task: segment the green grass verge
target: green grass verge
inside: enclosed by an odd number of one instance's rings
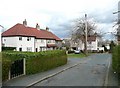
[[[68,58],[81,58],[86,57],[86,55],[82,53],[78,54],[73,54],[75,53],[71,54],[67,54]]]

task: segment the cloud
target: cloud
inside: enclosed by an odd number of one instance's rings
[[[39,23],[41,28],[46,28],[44,27],[49,26],[51,31],[55,33],[57,35],[62,38],[69,36],[69,31],[71,27],[71,20],[73,20],[79,17],[84,17],[85,12],[86,13],[88,14],[88,18],[93,18],[94,20],[98,25],[99,26],[98,29],[103,29],[104,32],[111,31],[112,31],[112,27],[116,18],[118,16],[112,14],[113,12],[118,10],[118,6],[117,8],[118,2],[120,0],[2,0],[1,2],[0,9],[1,13],[0,14],[1,15],[0,20],[0,24],[2,25],[7,29],[11,27],[17,23],[23,23],[21,22],[25,19],[27,19],[28,23],[28,26],[35,27],[36,23]]]

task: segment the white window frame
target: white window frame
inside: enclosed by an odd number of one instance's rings
[[[31,37],[27,37],[27,41],[31,41]]]
[[[19,41],[22,41],[22,36],[20,36],[19,39]]]

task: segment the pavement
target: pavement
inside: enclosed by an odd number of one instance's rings
[[[95,63],[92,61],[91,62],[91,58],[93,60],[94,59],[99,57],[97,56],[101,56],[97,54],[98,55],[93,55],[86,58],[70,58],[69,57],[68,62],[67,64],[53,69],[48,71],[35,74],[31,75],[27,75],[12,79],[3,83],[3,86],[31,86],[36,85],[34,86],[44,85],[48,86],[49,85],[53,85],[58,86],[57,82],[62,84],[58,84],[60,85],[66,85],[65,81],[66,82],[68,82],[68,80],[73,80],[73,82],[75,84],[71,84],[70,81],[67,85],[75,85],[73,86],[78,85],[84,85],[84,86],[87,84],[82,84],[87,82],[89,87],[89,85],[91,85],[91,84],[95,86],[96,83],[99,87],[101,84],[104,85],[103,78],[107,75],[105,74],[106,72],[106,67],[108,64],[107,59],[106,61],[102,60],[103,61],[105,61],[101,64],[97,63],[101,61],[101,59],[97,59]],[[112,73],[111,70],[109,70],[108,81],[107,85],[112,86],[118,86],[118,80],[114,79],[114,78],[116,78],[114,74],[109,74]],[[77,74],[81,73],[81,75],[87,75],[85,76],[87,77],[83,76],[84,77],[80,76],[79,78],[77,77],[79,79],[84,79],[86,80],[82,80],[76,81],[72,79],[76,77],[72,76],[74,77],[71,79],[70,78],[73,74],[75,75],[79,75]],[[92,69],[92,72],[93,74],[89,75],[91,71],[90,69]],[[97,69],[104,71],[100,73]],[[107,56],[105,55],[102,56],[105,58],[107,58]],[[94,80],[94,85],[93,83],[90,79]],[[39,83],[39,81],[44,81],[41,83]],[[99,77],[100,78],[99,81],[95,81],[98,80]],[[80,72],[81,70],[83,72]],[[113,78],[112,78],[110,77],[115,77]],[[87,66],[85,65],[88,64]],[[87,67],[89,66],[90,68]],[[101,74],[103,75],[98,75]],[[92,75],[94,74],[94,76]],[[59,81],[58,79],[59,77]],[[47,81],[47,85],[46,83]],[[56,85],[55,83],[56,81]],[[104,66],[101,66],[102,65]]]

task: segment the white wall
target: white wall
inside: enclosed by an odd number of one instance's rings
[[[22,51],[27,51],[27,48],[31,48],[30,52],[31,51],[34,52],[35,50],[35,38],[33,37],[29,37],[32,39],[29,41],[27,41],[27,37],[22,37],[22,40],[19,40],[19,37],[17,37],[17,50],[18,52],[20,47],[21,48],[22,46]]]
[[[35,39],[35,48],[37,48],[38,52],[41,51],[40,47],[44,47],[42,49],[42,51],[46,50],[46,46],[47,48],[46,44],[47,46],[46,41],[45,39]]]
[[[2,43],[5,44],[5,47],[17,47],[17,51],[19,51],[19,48],[22,48],[22,51],[27,51],[27,48],[31,48],[31,51],[34,52],[35,50],[35,49],[34,45],[35,47],[34,43],[35,41],[34,36],[33,38],[32,36],[30,41],[27,41],[27,37],[22,37],[22,40],[19,40],[19,36],[15,36],[17,37],[3,37],[2,39]]]
[[[17,47],[17,37],[2,37],[2,45],[3,43],[5,47]]]
[[[88,42],[87,43],[87,50],[97,50],[98,46],[98,40],[96,38],[96,41],[92,41],[91,44]],[[81,46],[81,50],[84,50],[84,43],[82,43]]]
[[[97,50],[97,45],[98,47],[97,39],[96,41],[92,41],[90,45],[88,41],[87,48],[89,50]]]

